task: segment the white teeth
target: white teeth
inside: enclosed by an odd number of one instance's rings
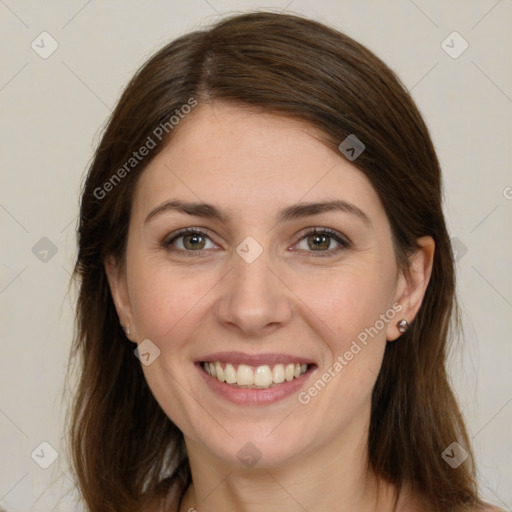
[[[234,368],[229,362],[226,366],[224,371],[225,375],[225,379],[226,383],[231,384],[233,384],[237,382],[237,376]]]
[[[269,365],[265,365],[263,366],[258,366],[254,372],[253,379],[253,384],[257,386],[270,386],[273,382],[272,378],[272,374]]]
[[[274,366],[272,373],[272,381],[275,383],[280,383],[284,382],[285,378],[285,373],[283,364],[278,364]]]
[[[268,365],[262,365],[255,368],[244,364],[239,364],[237,369],[230,363],[226,363],[224,369],[220,361],[203,363],[203,369],[213,377],[220,381],[244,387],[263,388],[289,381],[299,377],[307,371],[309,365],[300,363],[276,364],[272,368]]]
[[[288,364],[285,369],[285,377],[287,381],[291,381],[294,377],[294,373],[295,365],[293,364]]]
[[[216,374],[217,379],[221,381],[221,382],[225,381],[225,375],[221,365],[220,362],[215,362],[215,366]]]
[[[253,378],[253,372],[250,367],[246,365],[240,364],[237,371],[236,376],[236,383],[239,385],[254,385]]]

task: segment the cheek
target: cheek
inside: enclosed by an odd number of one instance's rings
[[[338,269],[315,280],[315,286],[310,288],[307,297],[307,303],[311,308],[328,327],[331,348],[337,352],[346,350],[346,346],[361,333],[373,326],[378,322],[377,327],[385,335],[385,330],[379,321],[382,315],[391,307],[390,300],[393,290],[390,270],[378,265],[362,265],[358,267],[347,267]]]
[[[355,408],[370,395],[381,365],[386,343],[386,330],[390,322],[396,322],[396,311],[392,308],[393,279],[392,268],[374,264],[347,267],[315,281],[315,286],[309,294],[307,304],[325,326],[322,330],[326,349],[330,352],[329,359],[325,361],[325,366],[319,373],[318,379],[326,372],[325,379],[333,383],[328,385],[329,391],[324,395],[325,403],[342,406],[348,412],[351,406]]]
[[[201,319],[209,305],[210,294],[214,289],[216,284],[222,278],[222,274],[214,271],[199,271],[193,268],[172,268],[171,264],[153,263],[149,257],[146,261],[142,259],[134,263],[130,281],[130,301],[139,340],[148,338],[155,342],[162,350],[171,351],[176,351],[189,340],[191,333],[198,330]]]
[[[385,262],[370,258],[362,258],[335,268],[302,270],[291,274],[284,280],[293,284],[293,293],[302,300],[295,303],[299,315],[314,325],[314,331],[323,332],[333,352],[344,352],[348,344],[361,333],[375,324],[381,314],[389,308],[392,285],[392,269]],[[170,333],[177,344],[181,338],[178,333],[185,333],[188,327],[198,329],[197,322],[210,306],[211,300],[215,300],[215,287],[223,277],[223,273],[213,269],[173,268],[163,263],[153,264],[150,259],[133,261],[130,283],[130,297],[134,319],[140,339],[168,340]]]
[[[310,386],[301,393],[298,398],[300,404],[304,405],[304,412],[314,410],[321,422],[312,422],[310,434],[313,435],[317,429],[322,429],[326,435],[335,437],[340,428],[344,428],[356,417],[363,417],[369,406],[372,391],[381,366],[386,344],[386,328],[394,311],[386,316],[389,306],[387,300],[388,296],[384,286],[380,286],[366,273],[365,277],[355,276],[326,280],[323,297],[330,297],[322,301],[322,295],[316,292],[316,302],[320,312],[318,316],[328,327],[324,332],[324,347],[329,353]]]

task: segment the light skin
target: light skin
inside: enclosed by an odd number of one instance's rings
[[[319,141],[313,129],[300,122],[228,104],[216,103],[198,106],[181,124],[170,144],[150,162],[137,186],[132,208],[125,262],[120,264],[110,257],[104,262],[120,322],[130,327],[130,339],[137,343],[149,338],[160,350],[160,356],[143,370],[149,386],[164,411],[184,434],[193,478],[180,511],[194,507],[200,512],[234,510],[250,512],[335,510],[345,512],[356,510],[392,512],[396,504],[392,486],[377,478],[368,467],[367,440],[372,390],[380,368],[387,342],[402,343],[396,323],[402,318],[412,322],[420,307],[431,272],[435,244],[429,236],[418,240],[419,250],[411,257],[408,277],[397,267],[389,222],[377,194],[368,179],[353,164]],[[266,406],[236,405],[209,389],[194,364],[199,356],[219,351],[239,351],[248,353],[283,352],[307,358],[318,366],[309,387],[348,350],[359,334],[371,326],[398,303],[402,308],[344,367],[308,404],[300,404],[296,394]],[[331,211],[276,223],[277,214],[284,208],[304,202],[321,202],[342,200],[362,211],[367,219],[348,211]],[[211,203],[226,213],[229,222],[166,210],[147,218],[156,207],[173,200]],[[264,251],[250,264],[235,249],[250,235]],[[346,247],[329,235],[318,250],[309,228],[330,228],[350,242]],[[236,455],[250,441],[262,454],[257,464],[248,469]],[[163,245],[181,228],[197,228],[208,233],[206,237],[183,236],[172,241],[173,251]]]

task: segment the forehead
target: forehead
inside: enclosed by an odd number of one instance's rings
[[[299,202],[341,199],[349,200],[372,215],[382,213],[380,201],[370,182],[362,172],[320,140],[321,134],[307,123],[234,105],[214,103],[199,106],[183,120],[169,143],[149,164],[139,182],[135,199],[135,209],[146,212],[170,198],[205,202],[222,205],[223,210],[241,216],[245,210],[253,215]]]

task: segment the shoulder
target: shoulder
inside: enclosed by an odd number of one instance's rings
[[[428,508],[420,499],[419,495],[415,494],[407,484],[405,484],[400,492],[398,501],[396,507],[396,512],[423,512]],[[490,504],[483,502],[481,504],[467,511],[470,512],[507,512],[506,510]]]
[[[398,512],[422,512],[422,506],[418,496],[413,492],[408,483],[404,483],[401,488],[399,492],[397,501],[395,509]]]

